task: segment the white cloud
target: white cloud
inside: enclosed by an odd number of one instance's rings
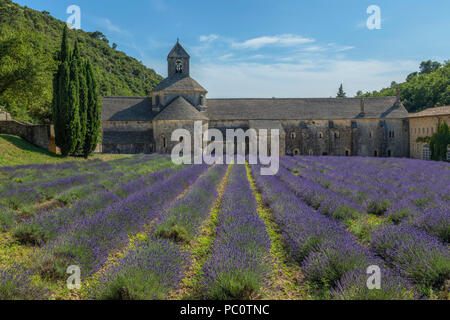
[[[204,35],[200,36],[199,41],[202,42],[212,42],[218,39],[219,37],[220,36],[213,34],[209,34],[211,35]]]
[[[349,96],[354,96],[358,90],[368,91],[377,90],[390,85],[391,81],[401,82],[413,70],[417,67],[417,61],[394,61],[386,62],[375,60],[329,60],[325,59],[320,61],[314,60],[301,61],[296,64],[286,63],[265,64],[261,63],[212,63],[191,67],[191,73],[209,92],[208,97],[212,98],[225,97],[235,98],[240,97],[268,98],[273,97],[326,97],[335,96],[340,83],[344,83],[344,89]]]
[[[237,48],[254,49],[258,49],[267,46],[296,46],[309,43],[315,42],[315,39],[306,38],[298,35],[288,34],[280,34],[282,35],[268,36],[264,36],[247,40],[243,42],[234,42],[231,47]]]
[[[131,33],[112,23],[109,19],[105,18],[101,18],[103,19],[100,19],[100,24],[105,27],[108,31],[118,34],[128,37],[132,37],[132,35]]]

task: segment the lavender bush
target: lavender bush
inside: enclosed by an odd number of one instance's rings
[[[61,235],[44,247],[43,253],[39,257],[39,267],[41,272],[46,275],[60,277],[64,275],[66,266],[74,264],[82,267],[83,275],[87,276],[98,270],[104,263],[110,251],[126,244],[130,233],[136,233],[158,216],[179,194],[196,180],[201,173],[205,171],[207,167],[203,165],[196,165],[184,169],[165,180],[131,195],[120,202],[115,203],[91,216],[87,216],[77,221]]]
[[[402,225],[398,226],[388,225],[377,232],[374,236],[371,246],[374,251],[385,260],[387,264],[400,272],[403,276],[408,278],[415,283],[424,294],[428,295],[430,288],[440,289],[446,279],[450,279],[450,250],[435,238],[425,232],[413,227]]]
[[[245,165],[234,165],[230,174],[229,181],[222,199],[217,228],[217,236],[212,246],[212,254],[202,268],[203,274],[203,297],[207,299],[247,299],[261,287],[267,268],[264,260],[270,247],[270,241],[265,227],[256,210],[256,201],[248,180]]]
[[[364,269],[356,269],[346,273],[337,284],[335,288],[331,290],[332,298],[336,300],[410,300],[415,299],[418,297],[410,283],[396,274],[391,270],[387,268],[383,268],[381,271],[381,278],[380,289],[369,289],[367,285],[368,276]]]
[[[4,269],[0,270],[0,300],[43,300],[48,299],[49,295],[47,290],[37,286],[32,283],[31,276],[32,275],[31,271],[25,268],[16,265],[9,268]]]
[[[94,299],[105,300],[155,300],[167,298],[168,291],[176,287],[183,277],[183,269],[187,262],[187,256],[173,243],[166,240],[154,238],[144,242],[139,243],[137,247],[129,251],[125,257],[115,266],[104,274],[99,280],[99,284],[91,290],[91,295]]]

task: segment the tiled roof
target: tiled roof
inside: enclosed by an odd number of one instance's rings
[[[165,79],[156,87],[151,91],[156,92],[164,90],[191,91],[195,91],[206,94],[207,90],[202,87],[199,83],[190,77],[182,74],[175,74]]]
[[[156,115],[154,119],[155,121],[162,120],[208,120],[206,117],[187,101],[182,97],[178,97],[161,111],[158,115]]]
[[[322,120],[345,119],[367,119],[390,118],[406,118],[408,114],[405,108],[401,105],[396,105],[396,97],[385,97],[381,98],[365,98],[364,105],[365,113],[361,114],[361,98],[316,98],[294,99],[208,99],[207,106],[207,117],[211,120]]]
[[[365,98],[364,103],[365,114],[361,114],[361,100],[357,98],[344,98],[278,99],[207,99],[207,112],[201,113],[182,97],[176,99],[159,114],[155,118],[155,120],[204,120],[208,119],[213,120],[326,120],[349,119],[393,119],[408,118],[407,110],[401,105],[396,105],[396,97],[374,98]],[[152,121],[151,100],[147,98],[117,97],[105,97],[103,102],[102,121]]]
[[[413,113],[409,114],[409,116],[410,118],[421,117],[433,116],[450,115],[450,106],[441,106],[443,107],[439,107],[429,108],[423,111],[417,113]]]
[[[152,108],[151,99],[146,97],[104,97],[103,100],[102,114],[101,117],[102,121],[152,121]]]

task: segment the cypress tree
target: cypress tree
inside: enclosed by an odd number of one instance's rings
[[[80,132],[80,126],[79,103],[80,100],[79,95],[79,72],[78,68],[77,61],[72,58],[69,65],[70,69],[70,77],[69,86],[68,103],[66,106],[65,112],[66,122],[65,133],[67,137],[66,139],[66,143],[62,148],[61,146],[61,151],[64,156],[71,155],[75,154],[76,149],[79,144],[81,139]]]
[[[59,56],[59,65],[53,81],[54,87],[52,106],[52,115],[55,132],[56,145],[61,148],[65,143],[65,120],[64,113],[66,108],[68,89],[69,80],[68,63],[70,57],[69,46],[67,36],[68,29],[65,24],[63,31],[62,41]]]
[[[92,67],[89,61],[85,64],[86,80],[88,91],[87,121],[86,137],[84,144],[84,155],[86,158],[94,152],[98,143],[100,139],[100,130],[101,122],[100,118],[101,110],[98,99],[97,89],[97,85]]]
[[[88,90],[86,78],[86,70],[85,61],[81,58],[78,44],[76,41],[73,56],[74,62],[78,70],[79,97],[79,105],[80,137],[78,144],[75,151],[75,155],[84,155],[84,148],[83,148],[86,137],[87,131],[87,118],[88,96]]]

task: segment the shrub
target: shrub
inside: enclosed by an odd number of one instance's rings
[[[357,269],[347,272],[340,280],[335,288],[331,290],[332,298],[336,300],[410,300],[415,298],[416,294],[409,282],[397,275],[387,268],[383,268],[381,271],[381,284],[380,289],[369,289],[367,285],[368,274],[362,269]]]
[[[373,250],[379,255],[392,267],[398,270],[402,276],[410,279],[424,295],[430,295],[430,289],[434,288],[439,289],[450,276],[450,253],[447,247],[425,232],[413,227],[402,225],[398,226],[388,225],[374,234],[373,240],[371,245]]]

